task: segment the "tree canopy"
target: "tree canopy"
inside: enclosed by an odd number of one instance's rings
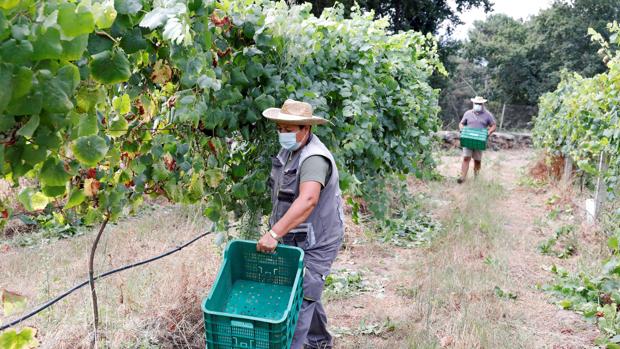
[[[476,63],[486,65],[491,82],[490,86],[490,94],[510,103],[523,104],[536,104],[542,94],[554,89],[560,81],[561,71],[565,69],[577,72],[584,76],[591,76],[605,71],[605,67],[598,53],[598,45],[591,40],[587,33],[590,27],[599,32],[605,32],[606,23],[620,19],[620,0],[576,0],[571,2],[556,1],[549,9],[544,10],[527,21],[519,21],[504,15],[492,15],[485,21],[477,21],[468,36],[463,52],[465,57]]]
[[[601,47],[588,36],[589,27],[601,33],[606,33],[606,24],[620,19],[620,0],[575,0],[573,1],[555,1],[551,7],[526,20],[518,20],[503,14],[493,14],[483,21],[476,21],[468,34],[468,38],[455,47],[449,57],[443,58],[451,77],[435,85],[442,88],[442,99],[443,119],[452,121],[466,106],[466,97],[475,94],[484,95],[499,105],[506,103],[520,107],[537,105],[541,95],[556,88],[564,70],[576,72],[585,77],[591,77],[605,71],[605,65],[597,50]]]
[[[356,2],[362,8],[366,10],[373,10],[377,17],[389,17],[391,24],[393,30],[398,31],[411,29],[425,33],[437,33],[441,26],[445,23],[445,28],[447,33],[451,33],[456,26],[462,23],[460,15],[463,11],[473,8],[481,7],[488,11],[492,10],[492,4],[491,0],[455,0],[453,7],[448,0],[414,0],[410,1],[398,0],[338,0],[313,0],[308,2],[312,4],[312,11],[318,18],[325,8],[334,6],[335,3],[342,3],[348,11]]]

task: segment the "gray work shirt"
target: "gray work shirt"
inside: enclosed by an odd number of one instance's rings
[[[472,110],[468,110],[464,115],[461,121],[463,125],[473,128],[482,128],[484,129],[496,124],[494,117],[488,110],[484,109],[481,113],[477,113]]]

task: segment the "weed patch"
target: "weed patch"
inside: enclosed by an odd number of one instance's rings
[[[541,242],[538,246],[538,250],[541,254],[555,256],[562,259],[571,257],[577,252],[577,239],[575,235],[575,226],[571,225],[565,225],[555,230],[553,237]]]
[[[498,286],[495,286],[493,292],[495,296],[501,299],[515,300],[518,298],[516,294],[510,291],[504,290]]]
[[[366,271],[356,271],[344,269],[338,269],[340,270],[335,270],[326,278],[323,296],[326,300],[332,301],[347,298],[368,292],[381,292],[382,286],[378,284],[370,282],[367,276],[370,272]]]
[[[377,194],[376,200],[369,204],[369,208],[373,215],[369,217],[371,227],[376,233],[376,238],[383,243],[388,243],[398,247],[409,248],[428,245],[441,229],[441,224],[429,214],[424,204],[428,199],[424,194],[413,195],[408,187],[405,176],[396,176],[386,180],[385,185]],[[358,221],[355,205],[353,211],[354,222]]]
[[[552,284],[544,286],[543,289],[557,297],[557,304],[566,310],[572,310],[583,315],[587,319],[597,324],[602,333],[596,344],[602,345],[612,343],[620,343],[617,336],[620,332],[620,317],[616,310],[620,304],[620,258],[612,257],[598,273],[571,273],[564,269],[555,265],[550,270],[557,278]]]
[[[385,243],[389,243],[395,246],[406,248],[428,245],[439,230],[441,226],[438,222],[428,215],[421,212],[413,208],[410,208],[405,211],[398,214],[398,216],[386,221],[381,222],[380,226],[381,234],[381,241]]]
[[[365,335],[366,336],[376,336],[381,337],[386,334],[392,332],[396,331],[396,325],[389,317],[385,321],[376,323],[367,323],[364,321],[361,322],[358,328],[353,329],[348,327],[335,327],[331,329],[333,333],[336,338],[340,337],[344,335],[351,336]]]

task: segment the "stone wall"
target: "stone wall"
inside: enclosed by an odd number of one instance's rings
[[[532,147],[532,137],[530,133],[515,133],[495,132],[490,138],[488,148],[496,150],[505,149],[514,149]],[[456,147],[460,147],[460,132],[456,131],[441,131],[437,133],[442,143],[442,147],[447,148]]]

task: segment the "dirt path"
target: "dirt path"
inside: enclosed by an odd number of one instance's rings
[[[355,242],[363,240],[363,234],[358,231],[349,232],[348,249],[341,254],[335,266],[336,271],[343,269],[361,271],[371,291],[330,301],[327,307],[333,331],[339,334],[337,348],[591,348],[598,332],[594,326],[583,321],[579,315],[559,309],[536,286],[550,281],[551,276],[543,267],[553,264],[576,263],[538,254],[536,246],[550,234],[543,228],[546,217],[545,202],[550,195],[548,191],[536,191],[522,187],[518,183],[533,154],[528,151],[487,152],[481,179],[460,185],[455,183],[460,161],[457,154],[443,157],[438,170],[447,178],[443,183],[416,184],[415,191],[426,193],[434,214],[444,225],[444,231],[429,248],[403,249],[383,244]]]

